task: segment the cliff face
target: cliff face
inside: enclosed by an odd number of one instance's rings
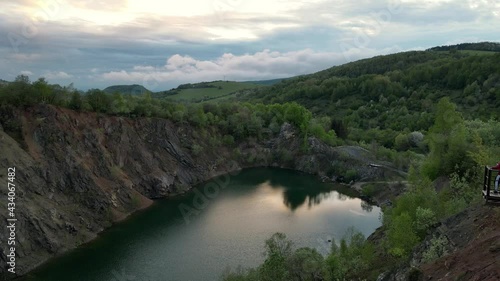
[[[265,166],[277,166],[294,169],[323,176],[341,175],[337,167],[356,169],[363,178],[376,178],[381,176],[381,172],[375,168],[366,168],[366,162],[374,162],[369,153],[360,148],[346,147],[332,148],[313,138],[307,139],[309,150],[303,151],[304,140],[290,124],[284,124],[279,135],[264,141],[250,140],[236,144],[237,149],[216,145],[209,145],[203,131],[186,125],[176,125],[168,120],[151,118],[132,119],[100,115],[95,113],[80,113],[65,109],[42,105],[25,110],[5,110],[1,111],[0,144],[1,157],[0,166],[0,220],[7,220],[7,168],[16,167],[16,254],[16,274],[23,274],[50,258],[93,239],[99,232],[138,209],[149,206],[154,198],[170,196],[187,191],[191,186],[222,174],[246,167]],[[0,273],[5,278],[14,276],[6,272],[7,253],[2,251]],[[8,233],[4,229],[0,234],[0,241],[6,241]],[[203,148],[195,152],[193,145]]]

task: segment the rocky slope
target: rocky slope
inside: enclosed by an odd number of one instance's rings
[[[498,203],[491,203],[487,205],[482,204],[472,206],[464,211],[437,224],[424,241],[413,250],[410,261],[391,271],[381,275],[378,280],[382,281],[431,280],[472,280],[476,281],[491,280],[500,280],[500,211]],[[383,239],[383,234],[379,233],[379,239]],[[425,259],[430,253],[431,259]]]
[[[82,244],[96,237],[99,232],[137,210],[149,206],[155,198],[170,196],[187,191],[191,186],[219,175],[246,167],[265,166],[276,166],[294,169],[318,175],[325,179],[340,176],[348,169],[356,169],[363,179],[374,180],[385,176],[381,169],[365,165],[376,162],[368,152],[356,147],[330,147],[314,138],[308,138],[308,151],[302,149],[304,140],[290,124],[284,124],[279,135],[264,141],[250,140],[237,144],[237,149],[210,145],[201,133],[188,125],[178,125],[164,119],[146,118],[131,119],[90,113],[82,113],[46,105],[25,109],[4,109],[0,111],[0,187],[0,218],[3,222],[7,217],[7,168],[16,167],[16,240],[16,274],[23,274],[50,258]],[[12,274],[6,272],[6,253],[2,244],[0,279],[13,278]],[[8,233],[4,229],[0,233],[0,241],[6,241]],[[194,143],[203,148],[201,152],[192,150]]]

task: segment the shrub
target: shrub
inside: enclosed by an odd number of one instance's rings
[[[196,156],[200,155],[203,151],[203,147],[201,147],[201,146],[197,144],[193,144],[191,148],[192,151],[195,156]]]
[[[230,135],[224,135],[222,139],[222,143],[227,146],[230,146],[234,144],[234,137]]]
[[[431,262],[443,256],[448,254],[448,252],[447,248],[449,244],[448,238],[441,236],[438,237],[434,237],[431,239],[429,248],[423,253],[423,260],[426,264],[427,263]]]
[[[413,221],[411,216],[406,212],[396,216],[390,225],[387,234],[390,245],[389,252],[393,255],[399,258],[405,258],[411,251],[414,246],[419,242],[419,238],[414,231],[413,226]]]
[[[357,170],[353,169],[349,169],[349,171],[348,169],[345,175],[345,181],[348,182],[354,181],[358,178],[358,174]]]
[[[427,232],[433,225],[437,223],[437,219],[434,212],[430,209],[426,208],[422,208],[421,206],[417,207],[416,213],[415,228],[420,238],[423,239],[427,233]]]

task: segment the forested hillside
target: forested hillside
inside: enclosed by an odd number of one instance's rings
[[[271,103],[278,103],[295,101],[310,109],[313,114],[328,116],[350,129],[349,139],[368,142],[375,140],[388,147],[395,147],[394,139],[400,132],[427,131],[433,122],[435,104],[440,98],[449,97],[466,119],[478,118],[485,120],[500,117],[500,53],[477,54],[450,52],[422,51],[420,52],[408,52],[367,59],[335,67],[313,74],[286,80],[271,87],[262,89],[257,93],[242,97],[244,101]],[[342,136],[341,128],[336,128],[337,135]]]
[[[487,51],[500,52],[500,43],[490,42],[482,42],[480,43],[465,43],[454,45],[450,45],[434,47],[429,49],[429,50],[434,51],[446,51],[457,50],[478,51]]]
[[[135,84],[133,85],[118,85],[110,86],[102,90],[106,93],[110,94],[117,93],[135,95],[140,95],[145,93],[150,92],[150,91],[141,85]]]

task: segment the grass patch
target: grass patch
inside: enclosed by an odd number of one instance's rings
[[[224,97],[241,90],[257,88],[264,86],[246,82],[220,81],[216,82],[211,82],[206,85],[212,86],[214,87],[199,88],[185,89],[177,90],[178,93],[173,95],[168,96],[168,98],[177,101],[191,101],[196,102],[218,98]]]

